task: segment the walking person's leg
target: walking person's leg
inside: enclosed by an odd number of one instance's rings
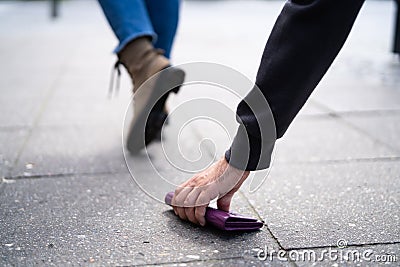
[[[166,50],[168,57],[170,52],[177,25],[179,5],[175,0],[166,0],[160,1],[165,9],[158,18],[152,9],[150,13],[147,4],[145,0],[98,0],[110,25],[119,41],[119,44],[114,51],[117,55],[121,64],[126,68],[131,77],[133,82],[134,100],[134,117],[128,134],[127,147],[130,152],[135,153],[139,152],[144,146],[148,144],[158,136],[162,126],[167,116],[164,110],[164,106],[167,96],[165,94],[157,103],[153,103],[154,95],[158,95],[161,89],[155,86],[149,86],[146,93],[136,94],[141,85],[153,75],[170,66],[169,60],[161,49],[157,49],[152,45],[154,41]],[[182,84],[184,77],[183,71],[177,69],[171,69],[162,76],[165,81],[172,80],[176,83]],[[151,21],[156,21],[156,30]],[[161,24],[163,19],[164,29],[157,24]],[[156,41],[158,38],[160,33],[161,41]],[[154,2],[150,7],[154,9]],[[162,80],[159,84],[166,84]]]
[[[324,75],[343,45],[351,29],[364,0],[291,0],[286,3],[274,26],[267,43],[262,57],[256,80],[256,84],[268,102],[274,117],[277,137],[281,137],[285,132],[294,118]],[[268,116],[269,108],[252,111],[252,107],[257,105],[258,99],[252,96],[257,95],[253,89],[245,100],[240,103],[237,110],[239,129],[231,147],[222,159],[201,173],[196,175],[177,188],[172,202],[175,212],[180,218],[189,220],[195,223],[204,224],[205,208],[212,199],[218,198],[218,209],[229,210],[230,203],[233,195],[248,176],[250,171],[268,168],[270,163],[268,159],[270,151],[261,151],[261,147],[266,148],[274,147],[262,139],[257,118]],[[249,143],[249,159],[243,152],[243,144]]]
[[[151,21],[153,28],[157,36],[154,46],[155,48],[164,49],[166,58],[170,58],[172,48],[178,25],[180,4],[180,0],[145,0],[148,12],[149,17]]]
[[[130,42],[141,37],[146,37],[153,41],[156,37],[156,34],[153,28],[144,0],[98,0],[107,19],[114,33],[120,42],[114,51],[117,54]]]

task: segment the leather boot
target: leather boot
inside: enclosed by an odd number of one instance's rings
[[[170,65],[169,60],[163,56],[163,51],[159,49],[155,49],[152,44],[148,37],[141,37],[134,40],[127,44],[119,54],[118,52],[119,62],[126,68],[132,79],[134,88],[133,89],[134,92],[140,87],[142,83],[152,76]]]
[[[177,93],[181,84],[183,83],[185,74],[183,70],[170,66],[169,60],[163,56],[163,51],[154,48],[149,38],[145,37],[141,37],[130,42],[118,55],[120,63],[126,68],[132,79],[134,96],[133,97],[134,116],[131,123],[127,141],[127,147],[130,152],[134,154],[138,152],[152,141],[158,138],[162,127],[168,115],[165,110],[165,102],[170,92]]]

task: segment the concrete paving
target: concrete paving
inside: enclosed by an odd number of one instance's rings
[[[274,161],[269,175],[258,190],[250,192],[246,184],[233,200],[232,210],[261,219],[266,223],[260,231],[249,233],[222,233],[208,227],[202,228],[179,220],[167,206],[148,195],[143,189],[155,184],[160,176],[167,178],[171,185],[180,183],[221,155],[229,144],[224,131],[206,121],[200,121],[188,126],[181,132],[178,146],[174,143],[179,117],[173,117],[165,129],[163,142],[154,143],[138,157],[124,157],[123,148],[124,117],[130,102],[130,82],[126,74],[122,75],[120,92],[117,97],[107,99],[110,71],[115,59],[111,52],[116,41],[95,1],[70,1],[61,2],[61,17],[51,21],[48,1],[0,1],[0,59],[0,181],[0,266],[58,265],[191,266],[371,266],[379,264],[398,266],[400,259],[400,134],[400,59],[390,53],[395,9],[394,1],[367,1],[346,44],[331,68],[285,135],[277,144]],[[183,1],[180,25],[172,58],[175,64],[198,61],[214,62],[226,65],[254,80],[263,47],[283,3],[279,1]],[[213,88],[184,86],[180,93],[168,100],[172,112],[191,99],[203,98],[216,99],[234,111],[238,101],[225,91]],[[156,194],[162,194],[174,187],[158,186]]]

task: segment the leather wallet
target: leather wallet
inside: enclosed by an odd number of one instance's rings
[[[226,231],[252,231],[257,230],[263,227],[263,223],[257,219],[251,218],[238,214],[230,212],[227,212],[213,208],[207,206],[205,217],[207,224],[212,226],[218,229]],[[169,192],[165,197],[165,203],[170,205],[174,194],[173,192]]]

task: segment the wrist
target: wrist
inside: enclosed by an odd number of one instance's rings
[[[241,173],[249,175],[250,173],[250,171],[238,169],[238,168],[230,164],[229,163],[225,156],[223,157],[222,157],[220,161],[226,166],[226,169],[228,169],[228,168],[237,172],[241,172]]]

